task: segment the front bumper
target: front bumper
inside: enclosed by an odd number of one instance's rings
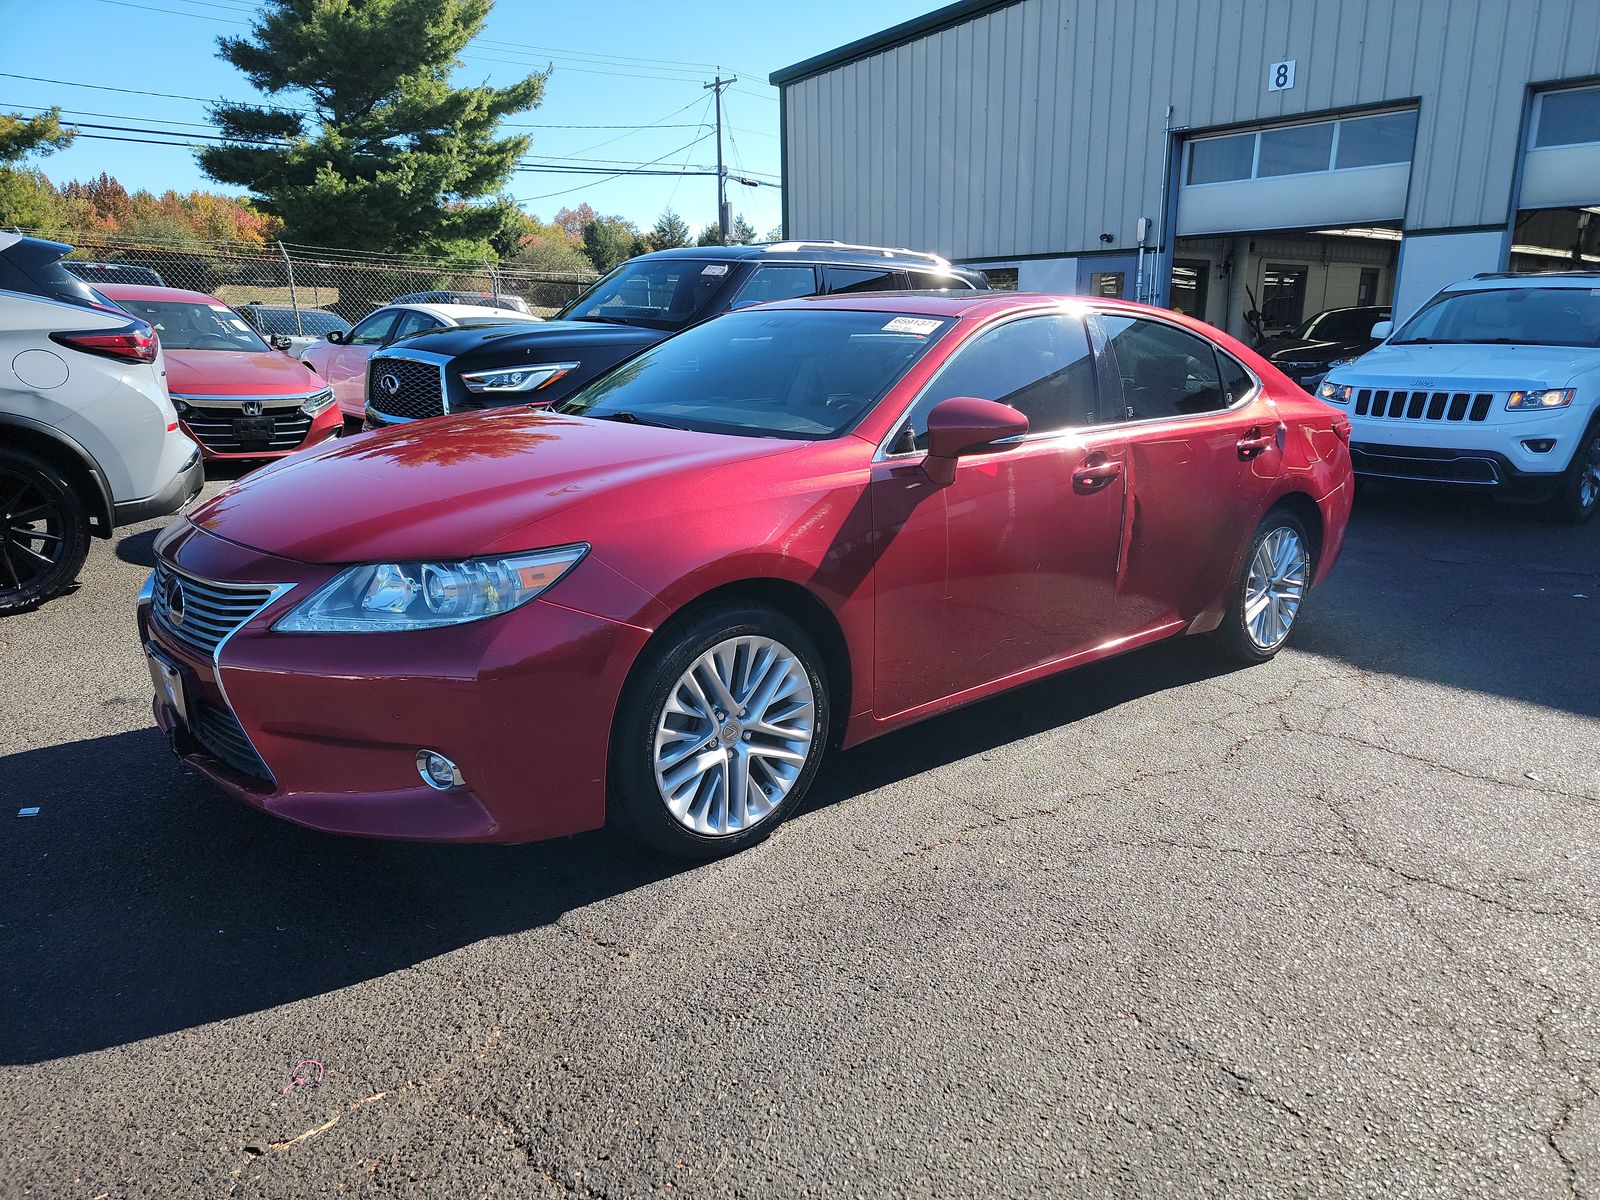
[[[603,825],[605,773],[612,719],[623,681],[648,632],[539,600],[499,617],[455,628],[396,634],[294,635],[270,633],[271,623],[338,571],[252,552],[187,525],[159,548],[163,562],[199,579],[290,586],[225,639],[213,658],[200,653],[155,620],[150,599],[140,598],[139,636],[185,671],[197,710],[221,709],[232,718],[262,767],[255,771],[209,728],[185,728],[173,708],[157,698],[154,714],[184,760],[234,797],[274,815],[329,833],[420,840],[526,842],[578,832]],[[436,750],[460,765],[466,784],[442,793],[422,781],[415,763],[418,749]]]
[[[241,443],[232,436],[232,420],[243,412],[240,405],[211,404],[203,408],[191,401],[188,413],[179,415],[184,432],[200,446],[202,455],[208,461],[248,460],[253,461],[279,458],[317,445],[331,437],[339,436],[343,432],[344,418],[336,402],[309,419],[299,414],[298,405],[293,405],[277,410],[268,407],[267,414],[274,418],[274,435],[270,440],[259,443]]]
[[[1522,470],[1510,457],[1497,451],[1478,449],[1430,448],[1352,441],[1350,449],[1355,472],[1359,477],[1492,489],[1504,494],[1535,501],[1549,498],[1562,477],[1562,472],[1530,472]]]

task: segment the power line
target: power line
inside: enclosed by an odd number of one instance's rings
[[[594,184],[629,175],[643,174],[650,168],[706,140],[713,135],[707,133],[659,157],[632,170],[618,171],[604,179],[595,180]],[[520,204],[567,194],[593,184],[585,184],[561,191],[522,198],[516,201]]]

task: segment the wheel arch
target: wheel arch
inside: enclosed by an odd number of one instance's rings
[[[92,455],[70,436],[51,426],[14,414],[0,414],[0,429],[6,430],[8,443],[13,447],[36,454],[60,470],[79,494],[90,517],[90,534],[102,538],[111,538],[115,526],[114,509],[110,488],[103,471]]]
[[[1309,548],[1312,556],[1312,576],[1322,560],[1325,538],[1324,518],[1321,510],[1313,498],[1305,491],[1291,490],[1279,497],[1267,510],[1267,514],[1279,510],[1285,510],[1299,520],[1312,544]]]

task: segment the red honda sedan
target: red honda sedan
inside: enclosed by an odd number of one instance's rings
[[[1168,638],[1203,633],[1231,656],[1258,663],[1280,650],[1339,552],[1352,500],[1349,423],[1230,337],[1172,313],[1111,301],[984,293],[962,298],[856,296],[795,301],[735,312],[666,340],[549,409],[470,414],[360,437],[263,469],[167,529],[138,614],[157,692],[155,717],[184,757],[228,792],[271,813],[325,831],[389,837],[516,843],[613,824],[687,857],[727,853],[762,837],[801,803],[826,748],[850,745],[1020,684]]]
[[[341,433],[344,422],[328,383],[290,355],[267,344],[240,315],[212,295],[180,289],[132,284],[105,284],[98,289],[120,307],[151,324],[158,331],[168,375],[167,386],[184,431],[200,445],[205,459],[272,459],[320,443]]]

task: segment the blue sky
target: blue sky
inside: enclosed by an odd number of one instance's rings
[[[726,96],[729,166],[776,179],[779,169],[777,92],[764,81],[771,71],[942,6],[943,0],[623,0],[585,4],[498,0],[481,37],[469,47],[457,83],[503,83],[554,63],[543,107],[511,119],[533,125],[658,125],[646,130],[559,128],[533,129],[532,160],[554,156],[638,163],[663,157],[663,165],[713,165],[716,151],[710,139],[687,145],[710,130],[709,92],[701,89],[718,65],[740,77]],[[214,54],[217,36],[245,32],[254,3],[240,0],[0,0],[0,111],[25,111],[60,104],[71,121],[167,131],[130,136],[175,141],[206,131],[204,103],[16,78],[22,76],[153,92],[244,100],[258,98],[240,74]],[[510,187],[525,209],[547,219],[560,207],[586,201],[603,213],[619,213],[646,227],[668,203],[696,228],[715,220],[715,179],[708,177],[604,178],[563,173],[517,173]],[[84,139],[37,164],[57,182],[109,172],[131,188],[211,188],[186,147]],[[732,186],[729,197],[761,234],[778,224],[779,189]],[[108,129],[83,132],[124,137]]]

